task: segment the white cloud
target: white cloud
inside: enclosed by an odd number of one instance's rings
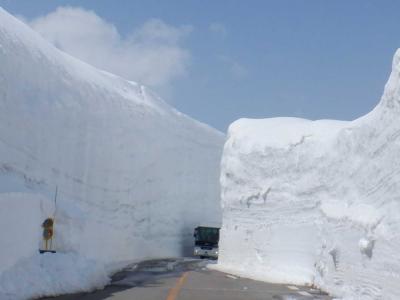
[[[169,25],[158,19],[150,19],[138,28],[134,28],[130,34],[124,37],[120,35],[116,27],[98,16],[94,12],[74,7],[59,7],[53,12],[29,22],[31,27],[60,49],[78,58],[95,66],[126,78],[152,86],[167,88],[173,80],[185,74],[190,60],[190,52],[181,45],[182,41],[191,31],[191,26],[176,27]]]
[[[225,36],[227,35],[227,31],[226,27],[222,23],[214,22],[209,25],[209,30],[214,33],[218,34],[224,37]]]

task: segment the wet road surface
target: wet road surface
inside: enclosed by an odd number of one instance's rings
[[[111,284],[102,290],[89,293],[74,294],[49,298],[43,298],[42,300],[147,300],[270,300],[328,300],[333,299],[320,291],[305,287],[266,283],[242,278],[205,268],[208,261],[189,259],[161,259],[142,262],[131,266],[113,276]]]

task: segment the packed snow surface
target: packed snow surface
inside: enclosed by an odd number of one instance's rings
[[[380,102],[374,110],[367,115],[352,122],[332,121],[328,120],[314,121],[292,118],[279,118],[260,120],[239,119],[230,126],[223,154],[220,180],[222,192],[223,218],[220,247],[219,269],[249,277],[268,281],[315,285],[335,295],[349,299],[400,299],[400,135],[400,50],[394,57],[392,72]]]
[[[192,230],[200,223],[220,223],[219,182],[219,167],[224,135],[176,111],[143,86],[92,67],[54,48],[28,27],[0,8],[0,224],[2,228],[0,254],[0,299],[19,299],[92,289],[105,284],[111,271],[127,261],[138,260],[145,257],[176,256],[188,253],[192,243]],[[42,247],[41,224],[45,219],[55,215],[55,246],[57,254],[38,255],[38,248]],[[58,187],[57,208],[54,202],[56,186]]]

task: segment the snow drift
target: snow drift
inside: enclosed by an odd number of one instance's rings
[[[192,242],[192,229],[201,222],[220,223],[219,182],[219,166],[224,136],[220,133],[176,111],[143,86],[92,67],[56,49],[25,25],[0,8],[0,222],[2,226],[0,254],[0,299],[19,299],[35,296],[89,289],[107,283],[107,273],[123,262],[146,257],[175,256],[187,253],[186,249]],[[37,255],[41,239],[41,223],[55,212],[53,198],[57,186],[58,192],[55,232],[56,255]],[[24,285],[15,281],[18,277],[28,278]]]
[[[372,112],[352,122],[331,121],[327,120],[315,121],[292,118],[278,118],[259,120],[240,119],[230,126],[223,154],[221,175],[223,214],[223,225],[221,236],[219,268],[245,276],[268,281],[316,285],[336,295],[356,299],[398,299],[400,295],[399,286],[400,272],[400,155],[400,51],[396,52],[393,63],[393,70],[380,102]]]

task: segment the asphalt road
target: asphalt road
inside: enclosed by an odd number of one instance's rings
[[[114,276],[111,284],[102,290],[91,293],[66,295],[52,298],[45,298],[41,300],[101,300],[105,299],[116,300],[237,300],[311,300],[315,299],[322,300],[333,299],[320,291],[305,287],[271,284],[237,277],[232,275],[210,270],[205,267],[207,261],[188,259],[163,259],[147,261],[132,265]]]

